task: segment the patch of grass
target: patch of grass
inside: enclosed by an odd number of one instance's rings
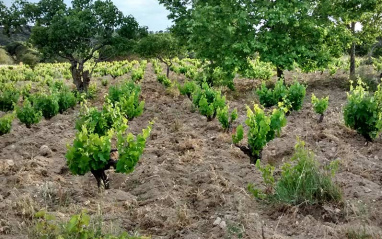
[[[370,234],[366,232],[366,228],[364,227],[361,229],[348,229],[346,235],[348,239],[369,239],[374,238]]]
[[[249,191],[256,197],[260,199],[293,205],[298,205],[303,203],[310,204],[322,204],[329,202],[338,203],[342,201],[342,193],[339,187],[333,182],[333,178],[338,167],[338,161],[333,161],[328,167],[324,168],[316,161],[314,153],[305,148],[305,142],[299,140],[295,147],[295,152],[290,161],[283,164],[281,168],[281,176],[276,180],[273,174],[274,168],[268,165],[266,166],[261,166],[259,160],[256,165],[261,172],[267,187],[268,188],[264,192],[249,185]]]

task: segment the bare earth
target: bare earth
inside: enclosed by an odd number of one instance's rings
[[[297,135],[306,142],[307,146],[314,151],[319,161],[324,165],[335,159],[341,159],[340,169],[335,178],[344,192],[345,206],[326,205],[319,207],[277,207],[256,201],[246,189],[249,182],[262,188],[263,182],[259,172],[239,149],[231,145],[231,135],[223,132],[217,120],[209,122],[197,112],[192,112],[190,100],[166,89],[157,82],[150,63],[142,85],[143,97],[146,103],[144,114],[128,123],[132,132],[137,133],[154,118],[155,122],[151,138],[135,171],[128,175],[109,173],[111,180],[111,189],[99,194],[93,175],[89,174],[82,176],[73,176],[67,171],[65,157],[66,145],[72,143],[75,134],[74,125],[79,106],[48,121],[44,120],[30,129],[26,129],[18,120],[14,121],[11,133],[0,137],[0,238],[26,238],[31,216],[39,210],[45,208],[63,220],[85,208],[91,214],[101,211],[105,222],[108,226],[159,238],[346,238],[346,233],[352,230],[359,232],[364,230],[374,238],[382,238],[382,142],[380,138],[367,145],[361,136],[344,126],[342,108],[346,101],[346,90],[340,80],[326,81],[327,75],[311,74],[298,76],[309,85],[303,109],[288,116],[288,124],[283,130],[281,137],[269,143],[263,154],[264,161],[279,165],[292,156]],[[238,91],[226,93],[231,107],[237,107],[240,115],[239,122],[243,123],[246,115],[245,104],[252,106],[256,98],[251,89],[260,82],[249,80],[236,81]],[[310,99],[312,91],[319,97],[330,95],[330,105],[323,123],[317,124],[318,116],[311,109]],[[98,81],[101,91],[94,105],[100,106],[107,91]],[[52,152],[41,152],[40,147],[46,144]],[[172,74],[170,78],[182,81],[184,77]],[[288,80],[294,79],[289,73]],[[115,80],[120,81],[128,76]]]

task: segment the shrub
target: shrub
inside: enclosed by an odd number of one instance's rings
[[[36,124],[41,121],[42,116],[42,112],[33,107],[28,99],[26,99],[23,104],[23,107],[16,107],[16,113],[17,117],[21,122],[25,124],[28,129],[29,127],[30,129],[31,125]]]
[[[158,74],[157,77],[158,82],[164,85],[166,88],[171,87],[172,83],[171,80],[166,77],[166,75],[162,74]]]
[[[122,114],[119,107],[115,107],[115,105],[108,99],[104,104],[101,111],[93,107],[89,108],[83,103],[81,106],[80,114],[76,122],[75,127],[78,131],[82,130],[83,126],[85,126],[87,131],[90,133],[96,134],[100,136],[106,135],[109,130],[114,128],[118,128],[123,122],[122,118]]]
[[[131,120],[136,117],[140,116],[143,112],[145,103],[144,101],[139,101],[139,95],[136,95],[135,91],[130,94],[130,96],[124,97],[121,98],[119,104],[121,111],[127,119]]]
[[[131,120],[136,117],[140,116],[143,112],[145,102],[139,100],[141,92],[141,87],[133,82],[131,81],[119,86],[113,86],[109,88],[109,95],[108,97],[112,103],[119,102],[119,107],[121,108],[121,112],[124,114],[127,119]]]
[[[313,94],[312,93],[311,101],[314,111],[318,114],[320,114],[320,117],[319,122],[323,122],[322,121],[324,117],[324,114],[328,106],[329,96],[320,99],[318,98]]]
[[[0,82],[0,88],[1,86],[0,93],[0,110],[3,111],[10,111],[14,109],[14,104],[16,104],[19,98],[20,94],[13,84],[9,83],[1,84]]]
[[[286,96],[286,100],[290,102],[293,110],[298,111],[302,108],[302,107],[306,92],[306,87],[298,82],[297,81],[289,87],[288,92]]]
[[[102,81],[101,82],[104,87],[106,87],[108,84],[108,80],[106,79],[102,79]]]
[[[249,187],[251,192],[260,199],[266,199],[293,205],[297,205],[302,203],[313,204],[319,204],[321,205],[328,202],[341,202],[342,198],[342,194],[340,188],[333,182],[333,178],[338,168],[338,161],[333,161],[327,168],[323,169],[315,159],[315,155],[310,151],[305,148],[305,142],[299,140],[295,147],[295,152],[291,159],[291,162],[284,163],[281,168],[281,176],[276,181],[273,174],[275,168],[269,165],[262,167],[260,161],[257,161],[256,166],[261,172],[267,188],[266,192],[261,192],[252,186]]]
[[[261,88],[256,91],[257,95],[259,96],[260,104],[261,104],[266,107],[270,107],[276,105],[277,105],[278,102],[282,101],[284,97],[288,94],[288,90],[284,83],[283,79],[281,79],[276,82],[274,89],[269,89],[267,88],[265,83],[263,81]]]
[[[132,81],[136,82],[142,80],[144,75],[144,70],[140,68],[133,70],[132,75]]]
[[[53,94],[38,93],[38,94],[31,95],[31,97],[33,104],[37,111],[41,111],[43,116],[47,119],[49,119],[53,117],[58,114],[60,108],[59,106],[58,99],[57,95]]]
[[[356,87],[354,87],[351,84],[350,90],[347,94],[347,103],[344,108],[344,115],[345,125],[355,130],[364,137],[366,140],[371,141],[377,137],[380,133],[382,129],[382,92],[381,85],[379,85],[377,90],[374,95],[370,94],[365,88],[365,84],[360,79]]]
[[[283,110],[279,109],[274,109],[271,116],[267,116],[263,111],[258,105],[254,105],[254,112],[247,106],[247,118],[245,122],[249,129],[247,134],[248,140],[248,146],[241,146],[237,145],[243,138],[242,126],[234,135],[233,138],[234,144],[242,150],[246,154],[250,157],[250,163],[256,163],[257,159],[261,159],[262,150],[267,143],[275,138],[281,132],[281,128],[285,126],[287,122]]]
[[[105,233],[103,227],[104,223],[102,220],[101,215],[99,215],[96,221],[92,221],[91,217],[83,210],[80,214],[74,215],[66,222],[58,221],[56,217],[43,211],[40,211],[35,214],[33,220],[33,227],[29,233],[29,238],[34,239],[42,239],[40,238],[49,239],[70,239],[83,239],[87,238],[98,239],[150,239],[146,237],[136,236],[130,236],[125,232],[117,234],[113,234]]]
[[[66,87],[57,93],[59,109],[60,114],[61,113],[65,112],[67,109],[72,108],[76,105],[77,101],[77,99],[74,93],[70,91],[70,89]]]
[[[98,85],[94,82],[92,83],[90,83],[87,90],[86,94],[86,98],[89,99],[95,99],[98,91],[97,86]]]
[[[9,55],[4,49],[0,48],[0,64],[10,65],[13,64],[13,60],[11,56],[9,56]]]
[[[207,117],[207,121],[211,121],[215,118],[217,113],[217,109],[225,107],[225,100],[226,102],[225,96],[222,96],[221,92],[213,89],[214,88],[209,87],[207,83],[203,83],[201,88],[197,88],[194,92],[192,96],[193,103],[198,109],[200,113],[201,114]]]
[[[217,117],[222,126],[225,131],[229,131],[230,128],[231,130],[232,124],[237,118],[238,116],[236,107],[229,115],[228,109],[229,110],[228,104],[226,107],[220,108],[217,109]]]
[[[13,114],[7,114],[1,117],[0,118],[0,135],[3,135],[9,133],[11,131],[12,123],[12,122],[15,117],[15,115]]]
[[[180,93],[180,94],[185,95],[186,95],[190,100],[193,93],[198,87],[198,85],[193,81],[187,81],[182,85],[184,86],[179,85],[179,88],[178,86]]]
[[[128,173],[134,170],[134,168],[145,148],[146,140],[150,134],[151,128],[151,124],[138,135],[135,137],[130,133],[126,135],[124,131],[128,128],[126,123],[120,127],[114,129],[110,129],[106,134],[101,135],[90,132],[86,129],[86,125],[82,126],[81,131],[78,131],[75,138],[72,146],[68,146],[68,150],[65,156],[66,157],[68,166],[71,172],[76,175],[83,175],[92,170],[104,169],[109,160],[111,147],[111,142],[115,132],[117,133],[117,145],[119,157],[116,170],[122,173]]]

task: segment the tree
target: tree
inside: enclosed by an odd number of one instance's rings
[[[254,5],[253,11],[257,16],[261,17],[261,23],[259,27],[255,38],[257,47],[256,49],[260,54],[260,59],[274,64],[277,68],[277,76],[281,78],[284,70],[292,70],[295,62],[304,71],[309,71],[326,68],[332,58],[341,56],[343,50],[344,42],[340,35],[337,34],[334,22],[323,12],[319,1],[304,0],[300,1],[274,1],[262,0]]]
[[[188,44],[196,53],[197,57],[205,60],[211,64],[207,66],[212,70],[217,67],[221,67],[226,74],[227,82],[231,82],[236,72],[244,71],[248,66],[248,58],[253,58],[256,52],[260,52],[260,59],[272,63],[277,66],[279,78],[283,73],[284,69],[293,69],[296,62],[305,72],[326,67],[333,57],[339,57],[342,53],[344,41],[335,33],[337,29],[329,17],[321,12],[320,1],[303,0],[299,1],[276,1],[262,0],[254,2],[247,0],[225,0],[221,1],[213,0],[204,1],[180,0],[160,0],[171,13],[168,17],[175,22],[175,27],[172,28],[175,33],[188,38]]]
[[[177,38],[176,38],[170,33],[157,33],[155,34],[150,34],[146,37],[140,40],[137,46],[136,51],[142,56],[148,58],[156,58],[162,62],[167,65],[167,79],[169,76],[169,72],[170,68],[173,64],[172,59],[176,57],[180,56],[184,53],[183,48],[180,44]]]
[[[13,6],[19,3],[22,14],[18,14],[20,21],[13,21],[6,27],[6,31],[10,29],[15,29],[28,23],[34,24],[31,36],[31,42],[46,56],[59,56],[69,61],[73,82],[79,91],[86,91],[89,84],[92,71],[84,68],[84,64],[91,59],[95,59],[95,62],[100,61],[97,52],[101,51],[108,46],[116,47],[124,42],[120,39],[131,39],[137,36],[135,32],[139,31],[139,26],[136,21],[132,16],[125,17],[110,0],[73,0],[70,8],[61,0],[41,0],[37,3],[17,2],[12,5]],[[17,17],[12,17],[13,12],[8,10],[9,14],[4,18],[9,19],[17,19]]]
[[[355,50],[357,44],[370,44],[370,41],[375,42],[376,37],[372,30],[371,32],[370,30],[375,27],[369,27],[365,25],[366,27],[356,31],[356,23],[365,23],[370,22],[372,26],[374,23],[371,22],[375,12],[378,5],[377,3],[382,4],[380,0],[322,0],[323,3],[322,6],[325,10],[329,16],[335,23],[337,28],[341,29],[341,34],[350,36],[350,44],[348,48],[350,56],[350,78],[353,79],[355,78]]]

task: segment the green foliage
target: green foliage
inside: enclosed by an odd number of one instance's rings
[[[125,173],[129,173],[133,171],[139,159],[142,154],[146,144],[146,140],[150,135],[153,123],[152,121],[149,126],[145,129],[143,129],[141,134],[139,134],[135,137],[130,133],[126,135],[119,133],[117,135],[117,146],[119,155],[119,159],[116,168],[116,172]]]
[[[232,140],[234,144],[238,144],[242,139],[243,141],[244,135],[243,125],[242,127],[241,123],[236,129],[236,133],[235,131],[233,135],[232,133]]]
[[[107,86],[109,82],[108,81],[107,79],[102,79],[101,83],[105,88]]]
[[[109,89],[109,93],[108,97],[112,103],[119,102],[122,114],[124,114],[127,119],[131,120],[136,117],[140,116],[143,112],[145,102],[139,100],[141,92],[141,87],[133,82],[129,81],[121,85],[115,86],[111,86]]]
[[[253,156],[258,156],[264,147],[267,143],[275,138],[275,136],[279,135],[282,127],[286,126],[287,122],[283,111],[278,109],[274,109],[271,116],[267,116],[264,112],[258,105],[254,105],[254,112],[247,106],[247,118],[245,122],[249,129],[247,134],[248,138],[248,144]]]
[[[215,90],[206,83],[203,83],[201,88],[197,88],[194,92],[192,96],[192,100],[195,107],[197,107],[200,113],[201,114],[207,117],[207,120],[210,121],[214,119],[216,117],[217,111],[220,108],[224,108],[226,99],[224,95],[223,97],[221,93],[222,92]]]
[[[198,87],[198,85],[193,81],[184,81],[186,82],[182,85],[178,85],[180,86],[178,87],[181,95],[186,95],[190,100],[193,93]]]
[[[318,114],[319,114],[323,115],[326,110],[328,106],[329,98],[329,96],[320,99],[318,98],[313,94],[312,93],[311,101],[314,111]]]
[[[140,68],[133,70],[132,73],[132,77],[131,77],[133,82],[136,82],[142,80],[144,76],[144,70]]]
[[[257,198],[289,204],[296,205],[303,203],[310,204],[323,204],[329,202],[341,202],[342,198],[342,194],[340,188],[333,182],[333,178],[338,167],[338,161],[333,161],[326,169],[322,169],[319,164],[315,159],[315,155],[310,151],[305,148],[305,142],[299,140],[295,147],[295,152],[291,159],[291,162],[284,163],[281,168],[281,176],[276,180],[273,175],[275,168],[269,165],[262,166],[259,160],[256,165],[261,173],[267,188],[265,192],[261,192],[260,190],[255,190],[253,186],[251,191]]]
[[[33,107],[28,99],[27,98],[24,102],[22,107],[16,107],[16,113],[17,117],[21,122],[25,124],[28,129],[29,127],[30,129],[31,125],[36,124],[41,121],[42,116],[42,112]]]
[[[299,111],[302,107],[306,92],[306,87],[298,82],[296,81],[295,83],[291,85],[288,89],[288,93],[286,97],[286,100],[291,103],[292,108],[290,109],[297,111]]]
[[[269,80],[274,74],[274,67],[271,63],[267,62],[264,62],[260,61],[259,57],[251,61],[249,59],[249,65],[248,69],[245,70],[244,75],[245,77],[254,79]]]
[[[133,92],[128,96],[120,98],[119,106],[121,110],[121,111],[127,119],[131,120],[136,117],[140,116],[143,112],[145,103],[144,101],[140,101],[139,103],[139,95],[135,95],[137,94],[134,92]]]
[[[125,232],[116,235],[112,234],[105,233],[103,229],[104,224],[102,220],[101,215],[98,216],[97,221],[92,221],[92,219],[84,209],[80,214],[73,215],[68,221],[64,222],[60,221],[54,216],[44,211],[37,212],[34,216],[33,223],[33,227],[29,234],[29,238],[34,239],[84,239],[88,238],[97,239],[150,239],[146,237],[134,236],[130,236]]]
[[[20,94],[19,92],[12,83],[0,83],[0,110],[3,111],[10,111],[14,109],[14,104],[16,104],[19,98]]]
[[[285,86],[283,80],[279,79],[276,83],[274,89],[268,89],[263,81],[261,88],[256,91],[256,92],[259,97],[260,103],[266,107],[270,107],[276,105],[280,102],[284,102],[284,105],[289,107],[288,110],[295,110],[297,111],[301,109],[306,92],[306,87],[303,85],[297,82],[288,87]]]
[[[232,127],[232,123],[237,119],[238,115],[236,107],[229,115],[229,107],[227,104],[225,107],[217,109],[217,117],[222,126],[225,131],[227,131]]]
[[[87,90],[86,95],[86,99],[95,99],[97,95],[98,90],[97,85],[94,81],[92,84],[91,82]]]
[[[276,83],[274,89],[268,89],[265,83],[263,82],[260,89],[259,88],[256,92],[259,97],[260,103],[261,104],[266,107],[270,107],[275,105],[279,102],[283,100],[284,97],[288,94],[288,90],[284,83],[283,79],[279,79]]]
[[[124,124],[122,119],[123,117],[120,108],[115,106],[111,101],[106,101],[103,106],[103,109],[100,111],[95,108],[89,108],[84,104],[81,105],[81,109],[80,114],[76,122],[75,127],[78,131],[82,130],[83,126],[85,126],[87,131],[101,136],[107,135],[108,131],[114,128],[118,128],[119,126]]]
[[[0,64],[3,64],[8,65],[13,64],[13,60],[11,56],[9,56],[9,55],[4,49],[0,48]]]
[[[83,125],[80,131],[77,132],[72,146],[68,146],[68,150],[65,156],[67,160],[67,164],[71,172],[76,175],[83,175],[92,169],[92,170],[103,169],[107,164],[109,160],[111,147],[111,141],[113,134],[113,130],[108,131],[106,134],[100,136],[100,135],[96,133],[92,133],[87,130],[85,125]]]
[[[72,108],[76,105],[77,101],[77,99],[74,93],[70,91],[71,90],[67,87],[64,87],[57,93],[59,109],[59,112],[62,113],[66,111],[67,109]]]
[[[59,101],[57,95],[53,94],[38,93],[30,96],[31,99],[33,103],[33,105],[36,109],[37,111],[41,111],[43,116],[47,119],[49,119],[58,114],[59,112],[60,107],[58,101]]]
[[[370,94],[365,88],[365,84],[360,79],[357,86],[355,88],[352,84],[350,90],[347,95],[347,103],[344,108],[344,115],[345,125],[351,128],[356,130],[360,134],[370,141],[376,138],[381,133],[382,127],[382,112],[381,108],[382,104],[382,92],[381,85],[379,85],[377,90],[374,95]]]
[[[162,84],[167,88],[172,86],[172,84],[171,80],[166,77],[166,75],[162,74],[158,74],[157,77],[158,82]]]
[[[14,121],[15,115],[14,113],[10,114],[7,114],[1,117],[0,118],[0,135],[3,135],[8,133],[11,131],[12,123],[13,119]]]

